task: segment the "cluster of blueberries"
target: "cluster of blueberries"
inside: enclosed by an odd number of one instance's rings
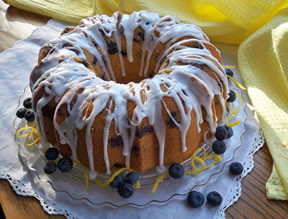
[[[190,191],[188,195],[186,200],[187,200],[188,205],[193,208],[197,208],[203,205],[205,200],[204,196],[202,193],[195,191]],[[223,199],[222,198],[221,194],[215,191],[211,191],[213,192],[209,192],[206,198],[207,199],[207,203],[211,206],[217,206],[221,204]],[[230,166],[229,168],[231,175],[240,175],[243,171],[243,167],[241,163],[237,162],[233,162]]]
[[[25,118],[27,122],[33,122],[35,118],[33,111],[31,110],[32,106],[32,98],[26,98],[23,102],[24,109],[23,107],[18,109],[16,113],[16,116],[21,119]]]
[[[117,188],[118,194],[123,198],[128,198],[132,196],[134,192],[134,190],[133,185],[136,184],[139,178],[139,174],[136,172],[129,172],[128,174],[124,176],[121,174],[117,175],[114,179],[110,184],[111,187],[113,188]],[[177,179],[177,178],[181,178],[184,174],[184,167],[180,164],[176,163],[169,166],[169,168],[168,172],[170,176],[171,177]]]
[[[53,161],[56,161],[59,155],[59,152],[57,148],[48,148],[45,152],[45,157],[48,161],[44,167],[44,171],[46,174],[50,174],[54,173],[57,169],[57,167],[62,172],[70,172],[73,166],[73,161],[70,159],[72,158],[64,157],[58,160],[57,164]],[[35,119],[34,112],[30,109],[32,109],[32,98],[26,98],[23,102],[23,107],[18,109],[16,113],[16,116],[21,119],[25,118],[27,122],[33,122]]]
[[[226,126],[219,126],[216,128],[216,132],[215,134],[216,140],[213,142],[212,147],[213,150],[215,154],[223,154],[226,150],[226,145],[224,141],[226,139],[228,139],[232,137],[233,135],[233,129],[231,127],[224,125]]]
[[[66,173],[71,171],[73,167],[73,161],[68,157],[63,157],[58,160],[57,163],[55,162],[57,159],[59,155],[59,152],[57,148],[51,147],[52,148],[48,148],[45,152],[45,157],[48,161],[45,166],[44,168],[44,172],[47,174],[51,174],[55,172],[57,169],[57,168],[62,172]]]
[[[230,90],[229,93],[229,98],[227,99],[228,103],[229,101],[230,103],[235,101],[236,99],[236,95],[234,91],[232,90]],[[226,69],[225,70],[226,75],[231,76],[229,77],[233,77],[234,74],[232,70],[228,68]]]
[[[133,184],[134,186],[137,182],[139,178],[139,174],[136,172],[130,172],[124,176],[121,174],[117,175],[110,184],[110,185],[112,188],[116,188],[119,195],[123,198],[128,198],[132,196],[134,192]]]

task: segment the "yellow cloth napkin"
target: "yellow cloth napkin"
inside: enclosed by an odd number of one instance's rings
[[[122,12],[131,12],[144,9],[157,12],[161,15],[172,15],[185,22],[197,24],[202,28],[212,41],[236,44],[240,43],[260,27],[266,23],[281,9],[288,5],[288,0],[243,0],[239,1],[227,0],[184,0],[180,1],[176,0],[112,0],[3,0],[7,3],[19,8],[39,14],[48,16],[58,20],[76,24],[83,18],[97,14],[95,13],[112,15],[113,11],[118,10]]]
[[[161,15],[172,15],[185,22],[197,24],[205,31],[212,41],[234,44],[240,44],[243,40],[248,39],[240,45],[239,54],[239,67],[245,82],[248,89],[248,93],[259,116],[260,124],[263,129],[268,146],[274,160],[273,172],[266,186],[267,190],[267,194],[269,198],[283,199],[288,199],[288,171],[285,170],[288,165],[288,91],[287,87],[288,69],[288,62],[286,61],[288,56],[288,19],[287,12],[288,0],[243,0],[239,1],[227,0],[184,0],[180,1],[172,0],[112,0],[3,0],[16,7],[36,13],[52,17],[55,19],[71,23],[77,24],[82,18],[91,16],[97,13],[110,15],[116,10],[129,13],[138,10],[144,9],[157,12]]]
[[[43,15],[54,18],[54,19],[62,21],[73,24],[79,23],[81,19],[86,17],[96,15],[96,1],[92,0],[4,0],[6,3],[18,8],[38,14]]]
[[[288,190],[288,173],[287,169],[288,165],[288,8],[281,11],[267,24],[261,28],[240,45],[238,53],[238,57],[239,67],[243,78],[248,89],[248,93],[259,117],[260,124],[264,132],[265,138],[274,162],[273,172],[266,186],[268,198],[280,199],[287,198]]]

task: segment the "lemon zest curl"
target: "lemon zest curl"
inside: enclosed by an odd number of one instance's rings
[[[25,143],[26,145],[30,147],[35,145],[36,144],[40,142],[40,137],[38,132],[36,128],[36,124],[34,121],[33,127],[31,126],[27,126],[19,129],[16,133],[16,137],[19,138],[25,138],[26,136]],[[25,131],[29,131],[23,134],[21,133]]]
[[[238,105],[233,109],[232,110],[227,102],[227,106],[229,109],[229,113],[225,120],[225,124],[230,127],[232,127],[240,123],[240,120],[237,120],[233,122],[229,123],[228,123],[234,113],[234,115],[236,114],[237,116],[237,112],[240,108],[242,104],[243,99],[241,95],[237,92],[234,93],[239,97],[239,101],[240,100]]]

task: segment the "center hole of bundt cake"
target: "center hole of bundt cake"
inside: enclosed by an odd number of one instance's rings
[[[132,53],[133,61],[129,60],[128,53],[127,55],[126,47],[122,48],[120,56],[116,43],[111,40],[107,42],[108,51],[109,55],[109,61],[110,59],[112,69],[108,68],[108,72],[104,73],[109,75],[104,75],[104,80],[111,80],[115,80],[117,83],[126,84],[130,82],[138,83],[144,79],[153,77],[155,73],[154,74],[156,60],[150,60],[147,64],[144,54],[144,60],[142,60],[142,45],[138,45],[137,42],[133,44],[133,48]],[[141,66],[141,61],[143,62]],[[149,66],[144,66],[147,65]]]
[[[126,84],[130,82],[134,82],[137,83],[147,78],[152,78],[155,74],[155,69],[157,60],[157,56],[154,52],[149,58],[147,52],[145,52],[142,55],[144,43],[144,31],[140,26],[134,30],[132,45],[128,45],[124,35],[120,33],[121,40],[116,42],[115,36],[108,37],[104,34],[104,38],[106,45],[108,55],[106,56],[102,53],[102,62],[90,53],[91,54],[85,54],[87,58],[87,62],[89,63],[88,69],[92,67],[99,78],[100,77],[105,80],[112,80],[118,83]],[[121,43],[121,47],[117,46],[117,44]],[[103,62],[105,65],[105,70],[103,67]]]

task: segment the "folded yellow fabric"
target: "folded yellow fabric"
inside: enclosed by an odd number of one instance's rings
[[[91,16],[97,13],[111,15],[113,11],[119,10],[122,12],[131,12],[144,9],[157,12],[162,15],[172,15],[185,22],[198,24],[205,31],[212,41],[235,44],[239,44],[251,34],[267,22],[281,9],[288,5],[288,0],[243,0],[239,1],[225,0],[184,0],[180,1],[172,0],[165,0],[165,5],[162,0],[74,0],[3,0],[7,3],[19,8],[43,15],[49,16],[55,19],[71,23],[77,24],[82,18]]]
[[[273,165],[273,168],[272,173],[269,179],[266,184],[266,193],[268,198],[271,199],[284,200],[288,200],[288,194],[286,193],[275,167],[275,165]]]
[[[288,54],[288,7],[279,12],[269,23],[265,25],[256,32],[240,45],[238,53],[238,57],[239,67],[247,88],[248,92],[259,118],[260,124],[264,132],[265,138],[274,162],[274,171],[270,179],[267,184],[267,194],[269,198],[282,199],[288,196],[288,173],[287,169],[288,165],[288,64],[287,60]]]
[[[96,1],[92,0],[4,0],[6,3],[18,8],[38,14],[47,16],[62,21],[73,24],[78,23],[83,18],[94,15],[96,12]],[[100,9],[103,10],[105,9]]]

